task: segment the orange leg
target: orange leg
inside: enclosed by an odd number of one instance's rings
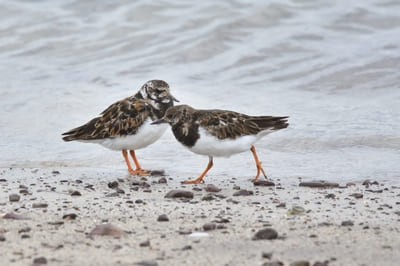
[[[128,154],[126,150],[122,150],[122,153],[128,168],[128,170],[130,174],[139,175],[148,175],[148,171],[146,171],[140,168],[140,166],[133,150],[130,151],[130,153],[134,161],[136,166],[136,170],[133,170],[131,166],[131,164],[129,160]]]
[[[207,172],[212,168],[213,164],[213,157],[211,156],[209,156],[209,162],[206,169],[203,172],[197,179],[184,181],[183,183],[186,184],[196,184],[205,182],[203,180],[203,179]]]
[[[253,182],[257,180],[258,180],[260,173],[261,172],[263,173],[264,177],[267,177],[263,168],[262,167],[261,162],[260,162],[256,153],[255,147],[253,146],[252,145],[251,150],[252,151],[256,164],[257,168],[257,172],[256,176],[253,180]]]

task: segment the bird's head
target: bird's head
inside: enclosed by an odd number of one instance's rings
[[[150,80],[143,85],[139,91],[143,99],[148,99],[157,110],[159,104],[165,104],[171,106],[173,106],[174,101],[178,102],[178,101],[175,97],[170,94],[169,85],[165,81],[161,80]]]

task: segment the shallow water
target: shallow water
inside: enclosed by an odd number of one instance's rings
[[[45,167],[72,166],[111,168],[123,172],[125,166],[121,155],[95,145],[80,143],[64,143],[59,136],[62,132],[86,122],[115,101],[135,93],[144,82],[150,79],[164,79],[170,84],[172,92],[182,102],[201,108],[229,109],[256,115],[290,115],[290,128],[265,137],[256,146],[267,172],[273,179],[302,177],[345,180],[371,178],[378,179],[398,179],[400,173],[400,2],[379,0],[351,1],[252,1],[238,1],[189,3],[184,1],[49,1],[0,1],[0,133],[0,166]],[[169,174],[194,177],[207,165],[207,158],[191,153],[180,146],[169,131],[158,143],[137,152],[144,168],[164,168]],[[256,173],[251,152],[216,160],[208,178],[230,176],[249,178]]]

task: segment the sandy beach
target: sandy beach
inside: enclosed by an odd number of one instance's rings
[[[356,182],[313,184],[326,187],[300,187],[300,183],[310,181],[301,179],[273,180],[273,184],[264,181],[257,187],[251,182],[238,177],[232,178],[211,174],[206,177],[206,183],[198,185],[180,185],[185,176],[156,176],[140,177],[130,176],[120,171],[101,171],[91,168],[77,168],[59,167],[54,169],[46,168],[2,168],[0,175],[0,207],[1,211],[0,228],[0,251],[3,265],[26,265],[46,263],[50,265],[305,265],[396,265],[400,258],[399,220],[400,186],[393,181],[360,180]],[[176,198],[166,198],[167,193],[173,190],[183,190]],[[105,230],[93,230],[100,225],[105,225]]]

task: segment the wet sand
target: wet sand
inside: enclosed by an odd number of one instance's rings
[[[206,176],[206,184],[194,185],[182,185],[183,176],[150,176],[144,178],[126,175],[123,171],[116,171],[100,169],[60,167],[56,168],[1,168],[0,173],[0,250],[3,265],[28,265],[44,263],[51,265],[396,265],[400,259],[399,223],[400,219],[400,182],[393,181],[365,182],[361,180],[351,183],[339,183],[339,187],[315,188],[299,186],[301,179],[273,180],[274,186],[254,186],[247,177],[239,178],[220,177],[217,173]],[[164,198],[172,190],[187,190],[189,198]],[[114,225],[114,230],[92,231],[95,227],[102,224]],[[222,191],[208,192],[206,187],[212,183]],[[257,232],[269,228],[262,237],[270,239],[256,239]]]

